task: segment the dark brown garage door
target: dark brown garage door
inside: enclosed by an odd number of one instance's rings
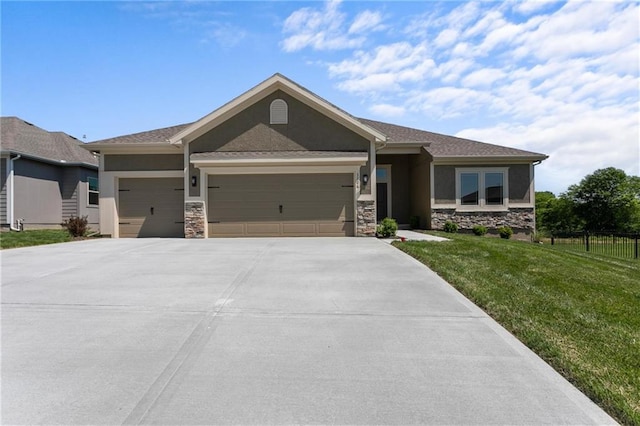
[[[119,229],[120,237],[184,237],[184,194],[182,178],[127,178],[119,180]]]
[[[251,236],[352,236],[354,232],[353,174],[290,174],[285,175],[236,175],[208,176],[208,208],[209,236],[214,237]]]

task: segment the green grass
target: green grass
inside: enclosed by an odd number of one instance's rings
[[[427,265],[495,319],[611,415],[623,424],[640,425],[640,262],[632,260],[624,260],[593,254],[572,252],[545,245],[467,235],[437,234],[453,240],[448,242],[394,242],[395,246]]]
[[[25,230],[27,231],[17,232],[9,231],[0,233],[0,248],[3,249],[32,246],[72,241],[72,238],[67,230]]]

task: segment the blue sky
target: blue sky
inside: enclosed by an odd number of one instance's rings
[[[89,141],[195,121],[278,71],[354,115],[549,154],[550,158],[537,167],[536,189],[558,193],[600,167],[616,166],[631,174],[640,175],[640,34],[640,7],[638,2],[544,2],[539,0],[495,2],[212,2],[190,1],[130,2],[1,2],[2,116],[17,116],[50,131],[60,130]]]

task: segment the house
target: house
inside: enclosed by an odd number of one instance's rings
[[[73,216],[87,216],[90,228],[98,231],[99,213],[98,159],[92,153],[81,147],[82,143],[68,134],[61,132],[49,132],[17,117],[2,117],[0,123],[1,138],[0,143],[0,173],[1,181],[0,204],[0,222],[3,229],[28,229],[51,228],[60,229],[61,222]]]
[[[191,238],[257,236],[374,236],[377,222],[386,216],[394,218],[402,225],[440,230],[448,219],[456,222],[465,230],[482,223],[491,229],[507,224],[524,235],[534,231],[534,165],[545,159],[545,155],[354,117],[280,74],[276,74],[196,122],[97,141],[86,145],[86,149],[100,152],[100,228],[102,233],[114,237],[183,237]]]

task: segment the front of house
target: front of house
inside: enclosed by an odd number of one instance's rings
[[[466,229],[480,223],[491,228],[507,225],[526,235],[534,230],[534,165],[545,159],[546,155],[467,140],[354,117],[281,75],[277,74],[194,123],[112,138],[87,144],[86,148],[100,153],[100,229],[102,234],[114,237],[185,237],[190,238],[284,236],[374,236],[377,221],[390,216],[402,225],[439,230],[448,219]]]

